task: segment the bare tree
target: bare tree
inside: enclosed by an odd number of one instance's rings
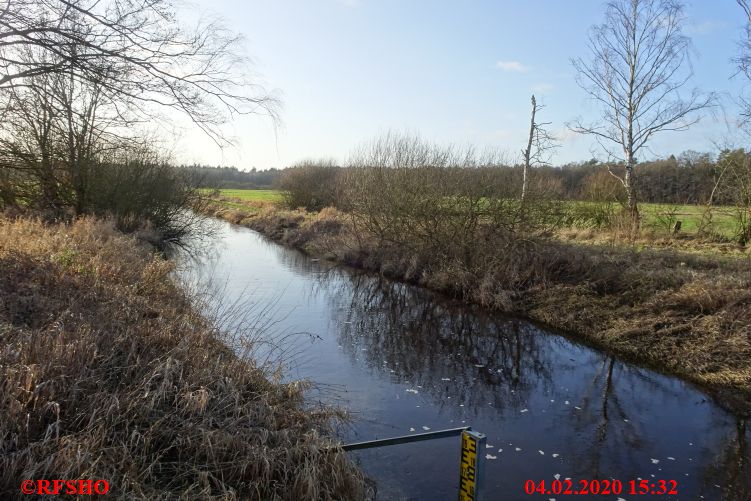
[[[73,74],[76,80],[97,84],[102,94],[136,103],[145,116],[152,115],[157,108],[175,109],[185,114],[220,145],[227,142],[219,127],[233,114],[262,113],[275,115],[275,100],[247,76],[247,59],[239,55],[241,38],[227,30],[216,20],[201,23],[193,29],[187,29],[177,21],[176,4],[173,0],[6,0],[0,6],[0,88],[24,86],[35,76],[57,73]],[[25,57],[30,46],[39,57],[32,59]],[[115,77],[102,79],[103,73]]]
[[[550,122],[541,123],[536,121],[537,113],[544,107],[538,103],[534,95],[531,96],[531,116],[527,147],[521,151],[524,159],[521,198],[522,203],[525,199],[528,191],[528,172],[531,167],[538,165],[548,165],[550,151],[558,146],[553,138],[545,128]]]
[[[611,171],[620,181],[626,192],[629,211],[636,229],[639,221],[634,172],[638,153],[645,148],[654,135],[660,132],[685,130],[701,118],[699,112],[713,105],[713,95],[704,95],[695,89],[685,96],[680,92],[692,75],[689,58],[690,40],[680,31],[684,18],[682,4],[675,0],[614,0],[607,3],[604,24],[592,27],[589,39],[590,60],[575,59],[571,61],[578,74],[577,80],[581,88],[603,108],[602,120],[586,125],[579,119],[569,126],[573,131],[594,136],[607,153],[624,161],[626,169],[622,177]]]
[[[738,71],[751,81],[751,4],[746,0],[736,0],[739,5],[743,10],[746,18],[745,36],[740,45],[740,53],[735,61],[738,66]],[[744,125],[748,126],[751,121],[751,103],[746,97],[740,96],[741,108],[741,117]]]

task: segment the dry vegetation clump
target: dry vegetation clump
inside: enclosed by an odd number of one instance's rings
[[[16,497],[22,479],[56,479],[99,478],[108,480],[115,498],[140,499],[359,499],[364,497],[363,477],[341,450],[329,450],[326,436],[336,411],[304,409],[303,385],[272,383],[260,369],[232,352],[170,277],[171,265],[103,222],[86,218],[67,226],[48,226],[31,220],[0,220],[0,498]]]

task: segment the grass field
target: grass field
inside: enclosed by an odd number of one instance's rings
[[[679,220],[682,224],[681,231],[689,234],[697,232],[706,208],[705,206],[689,205],[649,204],[640,204],[640,210],[646,224],[650,226],[659,227],[672,220]],[[733,209],[729,207],[714,207],[711,212],[712,219],[710,227],[715,232],[724,236],[731,237],[735,230],[735,223],[733,217]]]
[[[254,201],[277,202],[281,201],[282,197],[281,191],[275,190],[259,190],[237,189],[220,189],[219,191],[221,196],[229,198],[237,198],[246,201]]]
[[[267,206],[276,204],[282,200],[282,195],[280,191],[274,190],[225,189],[221,189],[217,198],[212,201],[212,205],[240,212],[249,216],[255,215]],[[210,189],[200,190],[206,193],[210,193],[214,191]]]
[[[687,234],[695,234],[699,228],[705,210],[705,206],[690,205],[650,204],[644,203],[639,205],[643,220],[644,227],[658,232],[663,231],[668,233],[677,219],[682,222],[681,232]],[[282,201],[282,191],[276,190],[219,189],[221,196],[226,199],[237,199],[243,202],[257,202],[276,203]],[[732,214],[734,209],[728,207],[717,207],[712,210],[712,219],[710,227],[717,234],[730,238],[734,235],[735,225]],[[224,200],[222,204],[233,209],[255,212],[256,207],[241,203]]]

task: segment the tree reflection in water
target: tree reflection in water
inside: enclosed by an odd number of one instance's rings
[[[309,288],[303,293],[312,304],[323,297],[331,336],[354,365],[372,373],[371,380],[415,389],[431,401],[437,413],[479,424],[506,442],[527,443],[522,453],[509,447],[497,463],[491,462],[489,469],[502,464],[505,486],[509,476],[519,479],[558,471],[575,479],[615,478],[625,482],[642,478],[677,479],[680,491],[708,499],[751,500],[751,469],[749,458],[747,421],[715,407],[689,385],[622,362],[609,355],[574,344],[563,337],[550,334],[525,321],[508,318],[454,302],[424,290],[369,275],[345,270],[275,246],[285,267],[308,280]],[[565,463],[551,463],[550,455],[538,455],[532,444],[544,444],[566,456]],[[500,461],[512,457],[522,461],[518,464]],[[533,413],[519,414],[529,406]],[[564,398],[572,405],[562,406]]]
[[[338,335],[340,343],[351,357],[364,357],[371,369],[398,381],[421,387],[420,391],[428,394],[440,405],[461,405],[473,411],[490,406],[500,409],[507,407],[518,408],[528,399],[530,388],[551,384],[551,367],[556,363],[545,343],[538,342],[535,328],[529,323],[512,319],[493,318],[465,305],[459,307],[428,292],[401,284],[369,276],[355,275],[345,282],[339,281],[340,293],[328,291],[333,311],[339,316],[334,323],[341,326]]]

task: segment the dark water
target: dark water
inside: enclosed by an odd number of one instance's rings
[[[748,445],[751,433],[746,421],[717,407],[707,396],[690,385],[619,361],[526,322],[456,304],[417,288],[398,284],[315,260],[270,242],[250,230],[219,222],[218,238],[198,261],[184,263],[184,277],[221,287],[220,302],[235,305],[231,313],[251,312],[246,317],[254,321],[245,328],[269,344],[257,343],[256,357],[286,362],[285,379],[305,378],[318,383],[310,395],[312,405],[319,401],[338,404],[354,413],[354,423],[340,430],[343,441],[357,441],[467,425],[487,434],[485,498],[494,500],[567,499],[751,499],[751,460]],[[377,485],[379,499],[457,499],[459,439],[450,438],[351,453]],[[575,489],[580,479],[618,479],[625,485],[620,496],[526,495],[524,489],[525,480],[551,480],[571,478]],[[629,480],[676,480],[679,496],[629,495]]]

